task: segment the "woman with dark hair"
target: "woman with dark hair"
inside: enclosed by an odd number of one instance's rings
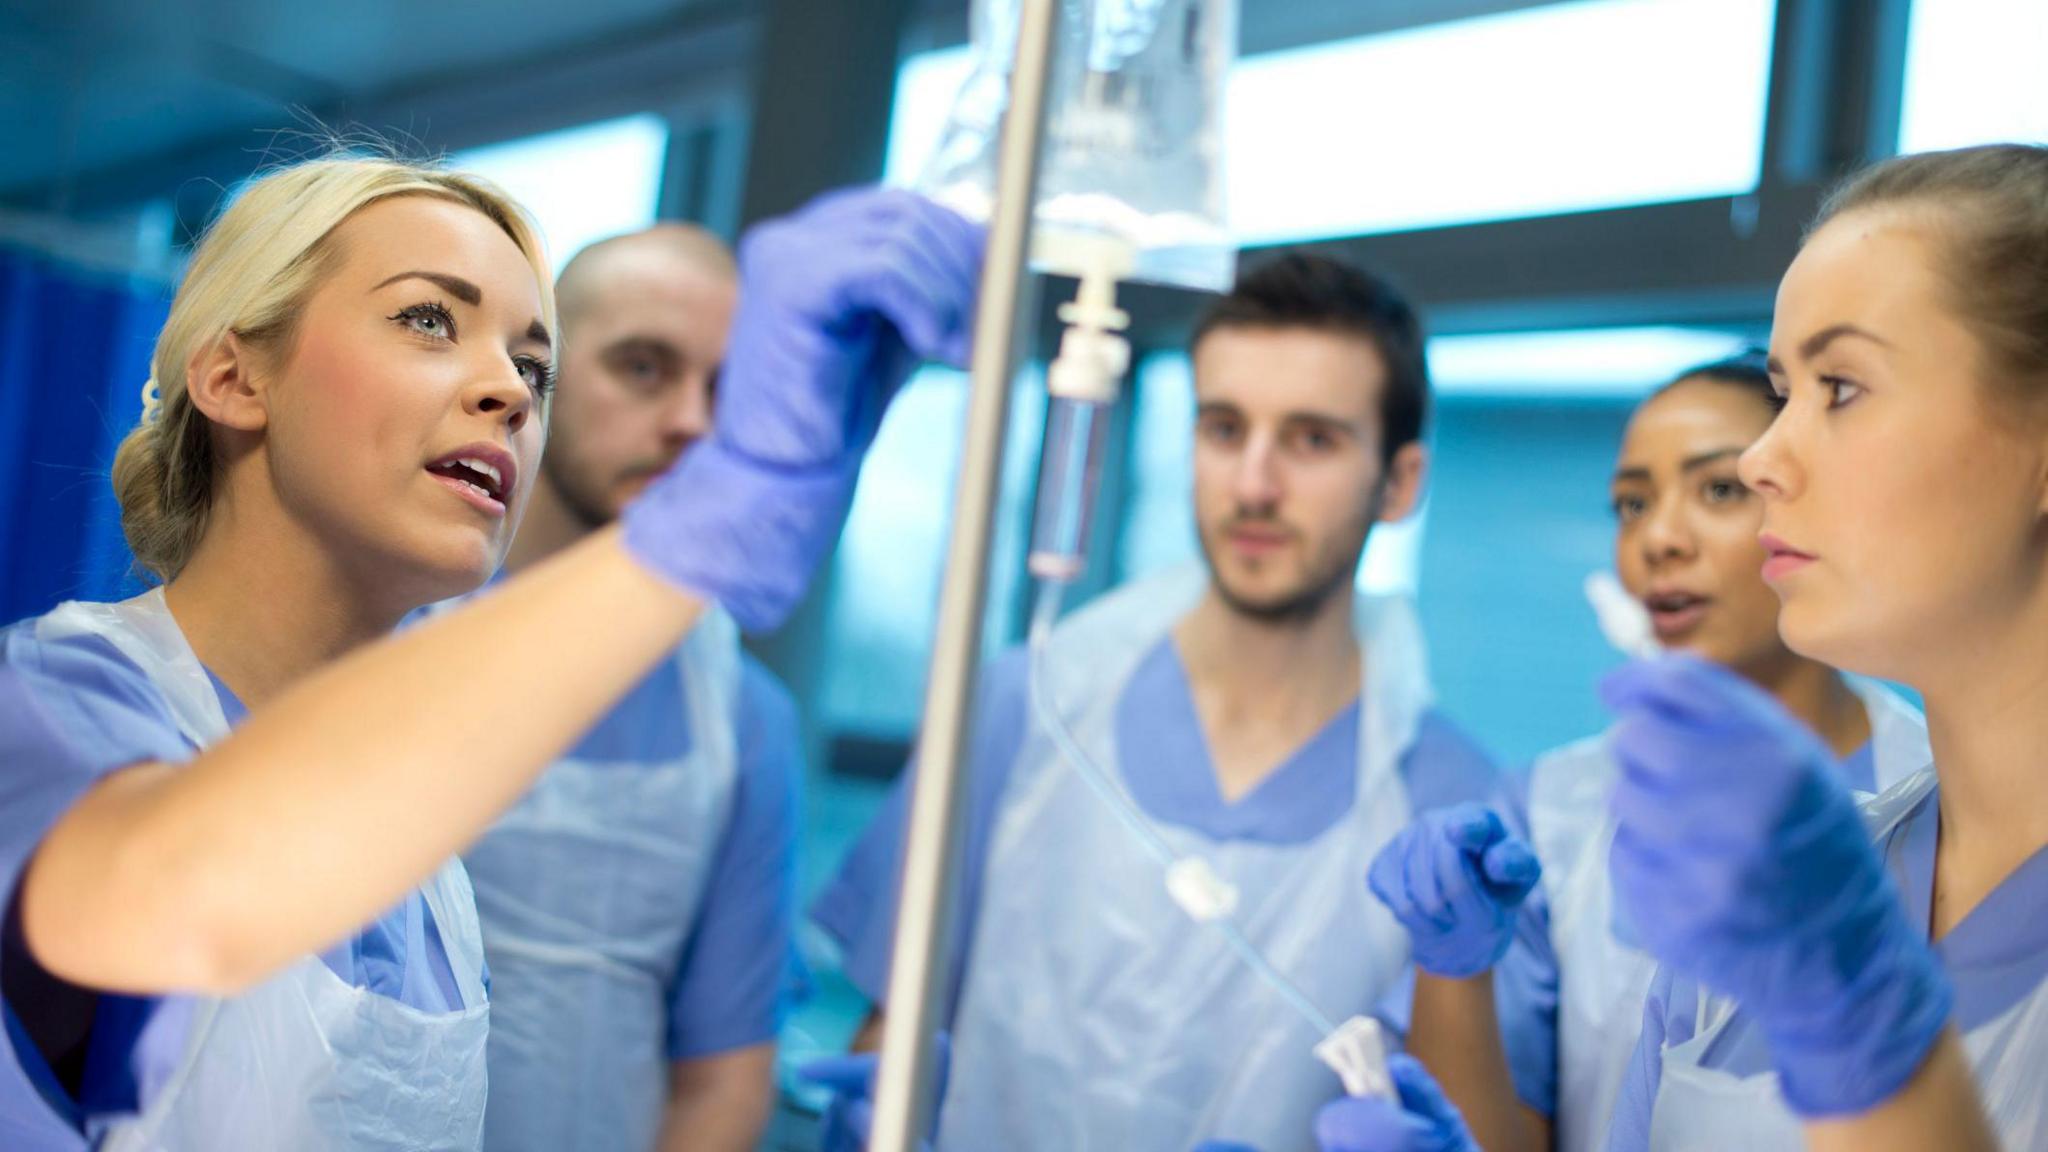
[[[1543,754],[1531,765],[1515,816],[1542,865],[1542,879],[1522,909],[1519,927],[1504,917],[1488,933],[1440,933],[1427,920],[1410,923],[1419,965],[1409,1048],[1439,1080],[1488,1149],[1555,1148],[1598,1152],[1629,1061],[1656,961],[1614,926],[1608,800],[1620,770],[1606,732]],[[1878,791],[1926,765],[1929,755],[1924,725],[1911,707],[1884,687],[1854,679],[1791,650],[1778,634],[1778,600],[1762,577],[1761,503],[1737,476],[1737,459],[1768,427],[1778,410],[1761,352],[1690,368],[1641,403],[1626,427],[1611,481],[1616,573],[1650,618],[1659,645],[1726,667],[1771,695],[1830,747],[1843,780],[1860,791]],[[1460,820],[1419,822],[1375,867],[1375,885],[1399,911],[1408,853],[1433,851],[1447,834],[1463,835]]]
[[[2048,1127],[2048,771],[2048,523],[2048,147],[2001,145],[1895,158],[1853,178],[1828,201],[1779,288],[1769,373],[1784,406],[1768,432],[1741,457],[1741,478],[1763,501],[1764,576],[1781,598],[1780,633],[1803,656],[1913,685],[1925,699],[1935,763],[1859,808],[1835,778],[1828,748],[1770,697],[1721,668],[1686,656],[1632,662],[1602,685],[1616,714],[1613,872],[1618,907],[1662,965],[1645,1006],[1644,1029],[1614,1117],[1609,1149],[1972,1149],[2041,1147]],[[1326,1145],[1334,1149],[1459,1147],[1463,1127],[1405,1064],[1407,1110],[1350,1101],[1326,1111]]]

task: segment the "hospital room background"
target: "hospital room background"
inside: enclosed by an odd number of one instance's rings
[[[1613,661],[1580,592],[1585,575],[1611,562],[1607,474],[1629,408],[1676,370],[1754,346],[1767,335],[1773,285],[1830,175],[1873,157],[1996,139],[2048,139],[2048,3],[2037,0],[1245,0],[1223,131],[1230,227],[1247,254],[1287,244],[1354,257],[1390,272],[1426,309],[1436,400],[1427,504],[1409,523],[1374,533],[1359,583],[1417,594],[1440,699],[1507,766],[1602,725],[1592,681]],[[66,597],[117,598],[135,587],[106,476],[114,445],[136,418],[150,347],[191,241],[255,171],[358,131],[490,176],[535,210],[557,265],[586,242],[672,217],[702,222],[726,238],[837,183],[913,180],[971,63],[966,0],[520,0],[419,10],[394,0],[338,5],[7,0],[0,10],[0,623],[42,612]],[[828,571],[790,625],[754,647],[798,699],[807,759],[800,875],[804,898],[825,880],[902,767],[919,720],[967,392],[964,373],[925,369],[888,416]],[[1187,496],[1192,402],[1183,344],[1199,301],[1183,292],[1133,292],[1135,367],[1113,430],[1085,596],[1196,555]],[[1015,389],[985,634],[989,646],[1019,641],[1026,623],[1024,558],[1045,406],[1042,378],[1054,291],[1045,292],[1040,339]],[[804,938],[803,1000],[784,1033],[785,1062],[842,1046],[862,1010],[820,941]]]

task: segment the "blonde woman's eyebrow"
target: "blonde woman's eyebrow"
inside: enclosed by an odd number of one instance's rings
[[[421,270],[413,270],[397,274],[377,284],[370,292],[376,292],[394,283],[409,279],[419,279],[434,284],[471,307],[481,305],[482,291],[477,285],[463,278],[448,274]]]
[[[373,293],[398,282],[410,279],[422,280],[435,285],[470,307],[480,306],[483,298],[482,290],[475,284],[463,278],[449,274],[420,270],[412,270],[389,277],[372,288]],[[539,343],[551,349],[554,345],[549,331],[540,320],[534,319],[524,334],[527,340]]]

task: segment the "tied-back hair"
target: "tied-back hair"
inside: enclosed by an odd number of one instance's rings
[[[1932,235],[1942,262],[1938,271],[1958,314],[1977,336],[1986,352],[1986,381],[1994,395],[2039,409],[2048,407],[2048,145],[1995,144],[1955,150],[1908,155],[1883,161],[1849,178],[1826,199],[1808,235],[1840,216],[1874,210],[1921,212],[1934,226]]]
[[[111,471],[125,537],[140,569],[164,583],[178,576],[205,533],[215,489],[216,463],[211,421],[191,402],[187,374],[230,333],[276,364],[288,357],[304,305],[341,260],[333,234],[344,221],[369,204],[396,196],[430,196],[472,207],[502,228],[526,255],[540,287],[544,324],[556,329],[552,280],[538,229],[522,207],[487,180],[431,165],[381,156],[339,153],[280,167],[253,180],[207,230],[193,254],[154,350],[141,422],[123,438]]]

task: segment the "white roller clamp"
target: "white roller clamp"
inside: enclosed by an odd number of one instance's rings
[[[1238,893],[1234,887],[1217,875],[1204,858],[1186,857],[1174,862],[1166,871],[1165,880],[1167,891],[1178,906],[1196,921],[1205,923],[1230,917],[1237,907]]]
[[[1367,1016],[1354,1016],[1343,1022],[1314,1048],[1314,1054],[1337,1074],[1348,1096],[1398,1098],[1387,1067],[1387,1044],[1379,1021]]]

